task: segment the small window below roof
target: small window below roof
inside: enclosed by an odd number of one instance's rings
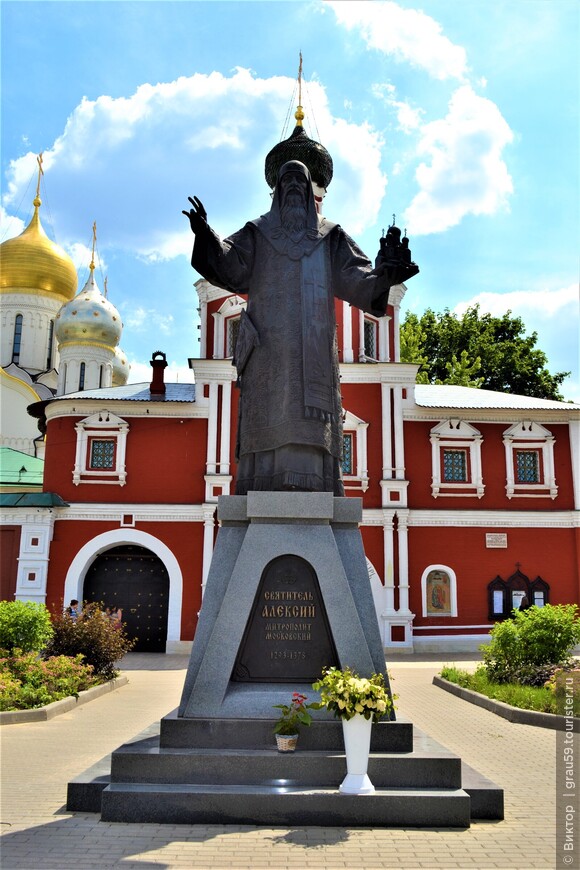
[[[126,469],[125,464],[126,446],[129,424],[109,411],[104,410],[80,421],[76,426],[77,440],[73,484],[78,485],[83,483],[98,484],[111,484],[124,486],[126,482]]]
[[[441,422],[431,430],[430,437],[432,448],[432,494],[434,498],[443,496],[456,497],[482,497],[484,493],[481,458],[482,435],[475,427],[463,420],[457,419],[449,419]]]
[[[558,493],[555,476],[554,453],[555,438],[550,431],[536,422],[528,421],[521,421],[508,428],[503,434],[506,462],[506,494],[509,499],[516,497],[522,498],[547,497],[555,499]]]

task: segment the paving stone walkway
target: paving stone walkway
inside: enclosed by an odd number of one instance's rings
[[[160,870],[164,868],[348,868],[462,868],[511,868],[555,868],[555,779],[556,731],[511,723],[431,685],[442,664],[435,656],[394,656],[390,661],[399,712],[505,789],[506,819],[501,822],[474,822],[469,830],[406,829],[260,828],[254,826],[125,824],[102,823],[94,814],[69,813],[64,809],[67,782],[170,711],[178,704],[187,664],[186,656],[131,654],[121,664],[130,681],[126,686],[50,721],[3,727],[0,737],[2,754],[1,833],[0,853],[2,870],[73,870],[119,868],[126,870]],[[470,668],[476,665],[474,658],[457,656],[446,659]]]

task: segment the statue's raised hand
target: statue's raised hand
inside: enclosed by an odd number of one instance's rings
[[[193,207],[188,211],[183,210],[182,213],[189,219],[192,232],[195,234],[202,232],[207,228],[207,213],[201,201],[196,196],[187,198]]]

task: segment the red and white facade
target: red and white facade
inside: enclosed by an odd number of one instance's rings
[[[506,615],[525,593],[538,604],[580,602],[580,406],[459,387],[415,385],[416,366],[399,363],[399,307],[406,288],[393,287],[387,317],[377,320],[341,302],[336,303],[345,435],[344,481],[347,495],[363,498],[362,532],[381,635],[386,649],[445,651],[477,649],[496,619]],[[112,387],[57,397],[44,404],[47,421],[44,490],[58,495],[68,506],[52,508],[42,522],[48,541],[39,583],[28,589],[24,577],[13,594],[57,606],[62,599],[82,599],[97,562],[113,549],[128,546],[135,552],[152,553],[168,579],[166,651],[184,650],[193,639],[216,534],[215,508],[219,494],[233,494],[235,434],[238,396],[231,359],[237,320],[246,301],[199,280],[196,285],[201,305],[201,358],[190,360],[196,385],[166,384],[164,392],[151,392],[149,384]],[[18,507],[3,516],[18,525]],[[114,581],[123,599],[123,572]],[[153,592],[147,607],[157,607]]]

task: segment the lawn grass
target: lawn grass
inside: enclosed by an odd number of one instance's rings
[[[518,683],[493,683],[488,678],[484,666],[479,666],[473,674],[452,666],[445,666],[442,670],[440,676],[452,683],[479,693],[489,698],[503,702],[517,708],[557,714],[563,713],[561,701],[554,693],[547,688],[526,686]],[[575,703],[574,715],[579,717],[580,713],[579,705]]]

